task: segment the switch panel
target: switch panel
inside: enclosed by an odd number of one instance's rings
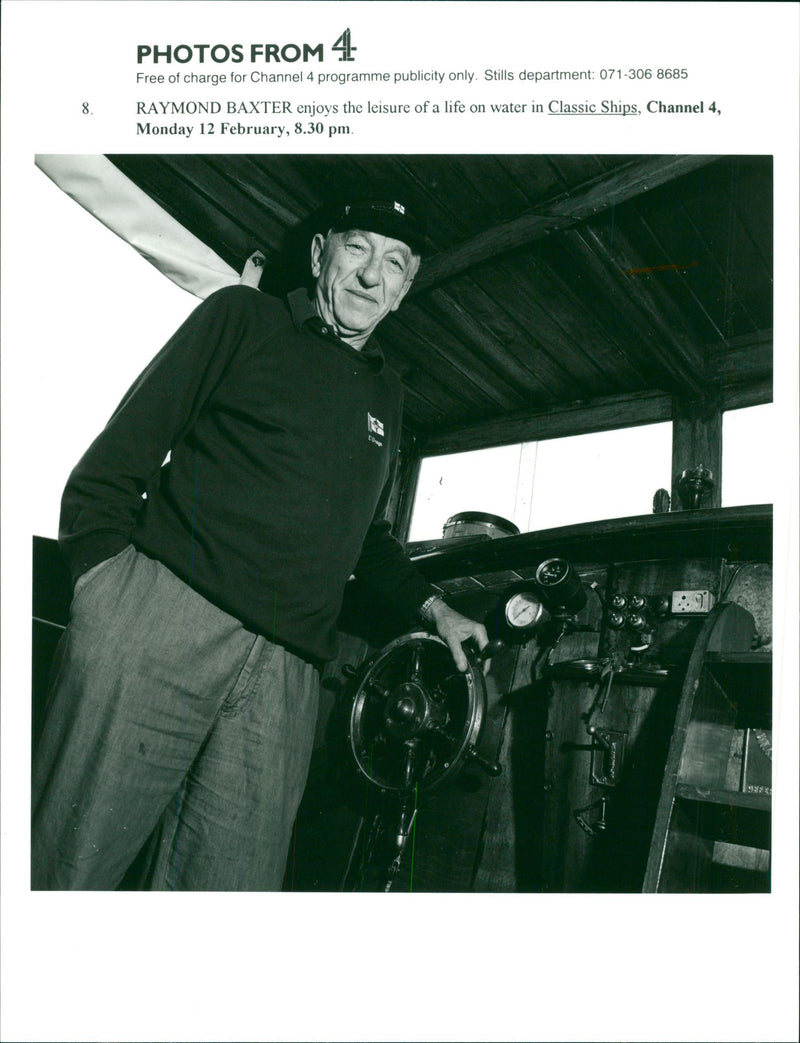
[[[672,592],[671,611],[673,615],[704,615],[710,612],[714,604],[714,595],[708,590],[684,590]]]

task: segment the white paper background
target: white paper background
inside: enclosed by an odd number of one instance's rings
[[[16,1040],[797,1040],[797,564],[798,8],[795,4],[611,3],[84,3],[7,0],[3,5],[3,375],[2,1039]],[[88,444],[129,382],[194,302],[151,270],[145,299],[130,300],[125,266],[146,264],[48,184],[32,164],[35,152],[318,151],[337,146],[336,139],[150,138],[135,136],[135,102],[153,98],[291,98],[297,101],[423,101],[434,96],[487,101],[604,98],[641,101],[663,95],[637,83],[483,84],[445,90],[428,85],[317,86],[137,88],[136,44],[333,41],[349,25],[358,50],[353,64],[324,63],[325,71],[585,68],[687,67],[691,78],[669,101],[717,100],[720,118],[569,119],[489,117],[374,119],[346,142],[346,151],[473,153],[767,153],[775,156],[775,395],[783,422],[779,454],[786,475],[775,510],[777,584],[775,593],[777,680],[773,895],[767,896],[584,896],[31,894],[27,887],[31,534],[42,531],[37,475],[44,461],[66,474],[74,462],[73,441]],[[78,266],[85,292],[76,296],[66,276]],[[267,72],[300,67],[261,65]]]

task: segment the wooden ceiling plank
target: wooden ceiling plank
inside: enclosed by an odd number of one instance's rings
[[[564,234],[575,248],[580,261],[605,290],[622,317],[626,317],[632,328],[640,330],[647,345],[648,355],[656,371],[653,377],[658,380],[657,371],[661,371],[669,389],[679,393],[700,393],[701,380],[695,364],[687,355],[685,347],[675,337],[672,331],[662,320],[650,301],[632,285],[629,278],[623,274],[603,243],[591,228],[585,226],[579,229],[572,229]]]
[[[206,157],[207,164],[222,177],[232,184],[244,195],[283,223],[285,227],[290,227],[301,222],[307,213],[307,207],[278,180],[271,176],[271,173],[256,165],[250,156],[230,156],[218,157],[213,155]]]
[[[401,322],[396,317],[391,326],[387,325],[381,332],[380,343],[389,366],[399,375],[405,388],[410,389],[425,397],[437,412],[437,423],[443,423],[449,418],[454,424],[471,410],[473,414],[483,415],[492,411],[485,397],[470,384],[455,390],[452,367],[442,365],[439,358],[432,357],[428,348],[415,337],[415,350],[409,352],[409,337]]]
[[[587,398],[600,393],[603,387],[609,388],[610,374],[597,365],[593,359],[582,350],[577,350],[576,326],[580,324],[577,315],[561,309],[560,302],[544,298],[538,291],[531,294],[527,302],[529,328],[535,331],[535,364],[540,367],[545,357],[564,372],[559,397],[563,398],[564,394]],[[513,286],[514,280],[508,277],[508,282]]]
[[[359,159],[348,155],[327,156],[323,155],[294,155],[290,157],[281,157],[276,164],[277,170],[282,170],[286,184],[290,192],[302,194],[309,215],[337,198],[353,184],[364,180]],[[392,157],[387,157],[384,166],[384,171],[393,165]],[[270,163],[275,162],[277,158],[270,157]]]
[[[726,286],[730,300],[734,301],[754,331],[763,326],[766,315],[753,315],[752,305],[756,282],[750,273],[744,271],[744,262],[739,260],[740,257],[749,257],[747,251],[741,250],[741,239],[749,238],[749,234],[738,213],[733,216],[735,227],[731,228],[730,242],[737,240],[737,247],[731,247],[730,258],[726,279]],[[769,285],[770,291],[766,294],[758,294],[759,299],[769,301],[770,309],[768,321],[772,322],[771,302],[772,274],[769,270],[764,280]],[[731,320],[728,324],[728,337],[739,323],[734,324]],[[743,285],[750,290],[750,294],[741,291]]]
[[[535,266],[538,283],[552,288],[569,307],[565,310],[578,316],[587,324],[583,333],[583,341],[601,346],[599,355],[595,360],[607,377],[609,371],[617,372],[620,361],[628,369],[630,378],[643,386],[647,386],[650,376],[649,367],[642,365],[641,356],[645,348],[643,342],[637,351],[631,351],[631,331],[626,328],[627,344],[619,344],[619,331],[614,329],[609,321],[611,314],[611,309],[591,307],[585,301],[557,270],[557,265],[545,263],[538,257]],[[572,341],[577,344],[580,330],[577,326]],[[596,330],[596,338],[586,336]],[[585,348],[581,345],[581,349],[585,355]]]
[[[441,282],[477,264],[579,222],[611,206],[616,206],[645,192],[703,166],[717,158],[712,156],[658,156],[635,162],[614,170],[572,191],[566,198],[560,197],[537,208],[536,212],[527,213],[513,220],[496,225],[454,248],[430,259],[416,281],[412,293]]]
[[[725,291],[734,288],[729,282],[728,262],[730,255],[730,247],[726,250],[720,250],[718,239],[721,230],[719,226],[720,215],[726,212],[733,213],[735,208],[728,187],[731,175],[723,168],[714,172],[720,176],[712,186],[716,205],[711,214],[704,196],[681,199],[680,206],[683,219],[702,247],[702,259],[707,265],[707,272],[716,272]],[[733,325],[730,314],[720,314],[713,322],[719,333],[720,339],[724,340],[733,334]],[[742,310],[742,314],[747,316],[753,331],[765,325],[764,318],[756,319],[749,315],[737,291],[736,299]],[[771,288],[772,282],[771,264],[764,264],[764,280]],[[711,300],[720,300],[720,293],[709,288],[706,295]],[[727,267],[719,260],[722,255],[726,260]],[[752,240],[750,233],[745,229],[744,234]],[[771,291],[766,295],[771,304]],[[770,213],[769,227],[771,231],[772,222]],[[771,315],[766,321],[771,322]]]
[[[485,225],[487,214],[491,215],[494,222],[511,219],[522,211],[529,209],[531,205],[497,157],[489,155],[477,156],[469,155],[453,157],[451,161],[463,186],[464,196],[474,201],[477,213],[476,230],[482,230]],[[463,224],[459,235],[464,236]]]
[[[266,180],[279,186],[286,195],[293,200],[304,216],[321,206],[322,200],[319,189],[319,177],[311,181],[304,170],[298,170],[293,161],[297,157],[278,157],[271,155],[257,155],[249,157],[254,167],[260,174],[258,181]]]
[[[605,336],[590,343],[587,334],[587,317],[592,330],[591,317],[600,309],[588,307],[578,294],[562,295],[553,278],[553,271],[535,262],[527,269],[535,280],[535,292],[529,294],[529,305],[531,309],[530,326],[537,330],[537,336],[545,351],[562,366],[568,365],[563,360],[569,358],[569,376],[574,392],[586,397],[600,393],[603,387],[608,388],[612,376],[618,383],[615,391],[626,392],[639,390],[648,384],[643,373],[637,373],[626,356],[625,360],[630,372],[620,375],[618,366],[603,365],[603,358],[596,355],[593,349],[605,341]],[[497,267],[504,272],[511,283],[518,279],[517,273],[501,262]],[[634,379],[636,386],[623,386],[625,377]],[[545,287],[554,288],[555,292],[545,293]],[[602,348],[597,348],[602,357]],[[520,291],[517,300],[523,296]]]
[[[540,309],[534,309],[529,305],[525,314],[521,313],[519,302],[521,298],[520,291],[514,294],[508,292],[512,283],[494,267],[491,272],[483,270],[480,274],[480,284],[484,292],[493,303],[500,317],[513,323],[515,334],[513,339],[505,343],[506,351],[531,373],[530,384],[531,392],[548,402],[563,397],[565,390],[571,389],[574,395],[574,376],[556,352],[550,350],[545,346],[548,335],[552,336],[552,324]],[[478,273],[473,273],[472,279],[477,281]]]
[[[726,337],[704,304],[695,288],[694,280],[687,277],[679,280],[678,285],[680,291],[688,297],[692,305],[705,319],[714,335],[718,338],[721,347],[731,343],[732,337]],[[714,266],[726,284],[731,285],[751,328],[745,336],[749,336],[760,343],[763,339],[759,325],[741,295],[736,290],[729,272],[722,268],[715,256]],[[641,214],[638,217],[638,223],[660,250],[665,260],[669,260],[669,252],[663,245],[661,238],[651,226],[651,221]],[[742,229],[742,234],[748,238],[756,255],[760,257],[757,245],[752,239],[748,230],[741,219],[741,210],[736,208],[735,219]],[[677,321],[675,316],[686,316],[689,309],[677,303],[672,317],[665,311],[665,317],[672,322]],[[703,351],[709,347],[703,339]],[[699,344],[700,340],[695,332],[695,338]],[[771,330],[768,335],[771,339]],[[737,339],[741,340],[741,334]]]
[[[394,316],[391,327],[387,327],[403,358],[414,369],[420,367],[451,389],[454,371],[468,383],[459,390],[466,392],[464,405],[471,409],[488,410],[493,404],[504,409],[521,407],[525,402],[524,397],[499,385],[497,374],[483,361],[478,359],[446,328],[437,324],[434,332],[431,320],[421,323],[415,322],[415,313],[420,311],[407,305],[404,311]],[[382,331],[380,339],[383,344],[387,338]]]
[[[747,175],[740,159],[732,162],[728,173],[726,195],[729,200],[728,215],[728,242],[725,256],[726,264],[726,286],[731,300],[735,300],[754,331],[764,324],[764,316],[756,317],[752,315],[744,295],[739,291],[737,283],[743,278],[746,285],[753,287],[753,278],[747,278],[743,270],[743,262],[740,258],[749,258],[749,251],[741,249],[743,241],[753,242],[751,234],[743,219],[743,208],[741,197],[747,193],[742,187],[742,180]],[[770,290],[772,285],[772,267],[768,264],[767,269]],[[768,218],[768,227],[772,229],[772,208],[770,207]],[[732,330],[726,329],[726,334],[730,337]],[[771,304],[771,292],[767,298]]]
[[[516,214],[532,207],[541,195],[531,198],[516,175],[515,169],[508,161],[509,157],[502,157],[494,155],[489,157],[496,173],[492,180],[497,186],[493,191],[503,202],[504,207],[511,205],[512,213]],[[528,158],[527,165],[529,170],[533,165]]]
[[[682,263],[699,267],[698,259],[693,257],[690,262],[685,256],[682,260],[675,261],[675,257],[665,245],[661,237],[657,234],[648,220],[640,213],[637,217],[639,225],[655,246],[658,253],[653,255],[663,258],[661,263],[678,265]],[[678,284],[678,289],[681,296],[686,296],[708,324],[711,331],[722,339],[722,334],[713,318],[695,291],[693,284],[689,279],[681,279]],[[678,311],[681,316],[686,315],[686,309],[677,304]],[[632,251],[629,243],[625,240],[627,254],[631,255]],[[628,265],[628,268],[643,266],[639,265]],[[676,214],[675,221],[679,220]]]
[[[715,272],[723,286],[725,279],[725,272],[718,260],[715,252],[709,244],[707,236],[697,225],[685,204],[681,203],[680,208],[687,223],[701,245],[698,254],[700,265],[704,267],[704,276],[711,282],[711,271]],[[726,340],[726,335],[718,318],[714,317],[709,310],[705,308],[711,325],[722,343]],[[712,294],[706,293],[709,298],[717,299],[717,293]]]
[[[483,327],[491,329],[492,335],[510,357],[514,357],[515,343],[524,343],[530,359],[527,363],[520,361],[540,401],[576,393],[575,375],[564,368],[562,360],[552,361],[547,350],[541,346],[548,338],[542,335],[544,330],[551,331],[550,340],[569,341],[571,352],[576,351],[585,360],[586,394],[596,393],[599,384],[608,384],[609,372],[617,372],[619,359],[624,362],[626,368],[619,391],[637,391],[648,384],[644,368],[638,365],[629,350],[623,351],[607,329],[602,310],[589,308],[555,273],[552,266],[542,267],[537,260],[532,260],[525,270],[535,273],[535,288],[520,281],[519,270],[509,271],[502,266],[493,266],[492,271],[473,271],[467,280],[463,276],[448,285],[446,293],[464,311],[474,316],[483,316]],[[528,301],[535,312],[523,319],[517,309],[509,310],[512,302]],[[588,322],[590,331],[596,330],[596,339],[591,340],[591,354],[587,354],[584,326],[575,324]],[[542,292],[542,285],[553,285],[566,304]],[[536,355],[536,374],[532,371],[534,351]],[[501,332],[502,326],[511,333]]]
[[[462,337],[474,352],[484,359],[491,371],[504,379],[513,391],[527,400],[534,379],[532,370],[520,364],[515,357],[506,352],[506,347],[493,332],[469,311],[449,292],[436,288],[424,296],[424,310],[438,320],[446,324]]]
[[[440,421],[441,413],[427,398],[414,388],[406,385],[404,391],[403,431],[407,431],[416,436],[421,432],[429,429]]]
[[[108,155],[108,159],[188,230],[212,247],[222,259],[235,267],[247,257],[246,243],[250,241],[249,231],[238,218],[214,199],[212,206],[207,205],[211,195],[182,156],[180,165],[173,163],[170,157],[149,157]],[[277,241],[281,230],[276,226],[268,232],[264,227],[264,238],[268,240],[268,246]]]
[[[409,351],[411,339],[406,328],[400,320],[394,320],[391,329],[387,326],[381,333],[380,342],[388,362],[401,376],[403,385],[425,395],[436,408],[441,420],[450,417],[454,422],[466,415],[483,415],[496,409],[481,387],[466,378],[460,383],[451,365],[443,364],[441,357],[436,357],[425,342],[415,335],[413,349]]]
[[[521,208],[524,213],[539,205],[542,201],[553,197],[560,189],[559,181],[546,157],[532,157],[528,155],[512,155],[499,157],[499,161],[508,172],[510,176],[519,187],[526,201],[526,205]]]
[[[467,277],[453,281],[448,287],[448,294],[466,311],[473,315],[489,329],[514,362],[527,377],[532,394],[542,402],[551,401],[564,391],[565,375],[563,368],[555,365],[545,356],[538,360],[535,372],[533,366],[535,339],[530,326],[509,310],[502,294],[498,295],[493,287],[487,286],[477,280],[478,273],[472,273]]]
[[[610,375],[583,351],[573,351],[580,340],[576,340],[575,325],[581,318],[562,306],[562,301],[546,300],[540,292],[540,288],[529,276],[531,265],[513,266],[501,262],[472,273],[473,280],[480,280],[485,287],[494,288],[494,296],[503,301],[507,313],[513,315],[526,333],[534,371],[537,377],[544,369],[555,375],[558,382],[557,397],[588,397],[600,393],[603,386],[608,387]],[[629,387],[613,389],[620,391],[635,390]],[[525,275],[521,274],[520,267],[525,267]]]
[[[624,229],[617,224],[614,231],[613,250],[609,244],[605,246],[606,254],[628,281],[642,305],[651,322],[655,322],[659,330],[669,332],[676,350],[682,353],[688,371],[699,378],[704,364],[704,337],[698,336],[698,331],[690,328],[687,319],[687,307],[678,307],[667,287],[666,280],[691,294],[686,275],[675,267],[672,271],[658,270],[661,265],[669,266],[674,264],[666,250],[659,246],[658,254],[653,256],[643,255],[636,250]],[[658,244],[646,221],[642,218],[640,223],[648,235]],[[594,231],[594,242],[602,242],[599,232]],[[655,269],[648,273],[648,267]]]
[[[484,208],[477,204],[474,197],[464,186],[464,180],[453,161],[454,157],[445,155],[419,157],[415,156],[397,157],[389,174],[383,157],[358,156],[358,161],[367,181],[396,184],[398,194],[408,185],[409,202],[424,212],[425,223],[433,238],[448,242],[465,234],[470,235],[484,213]]]
[[[712,266],[717,272],[722,289],[721,293],[709,293],[709,297],[716,302],[722,299],[725,301],[724,314],[712,320],[714,327],[722,341],[728,339],[735,330],[742,331],[743,321],[748,327],[747,332],[756,331],[760,325],[759,320],[754,317],[737,287],[733,270],[733,251],[727,249],[724,266],[720,261],[718,254],[704,243],[705,250],[712,259]],[[732,306],[739,314],[735,321],[731,310]]]
[[[449,424],[460,424],[465,415],[470,415],[470,411],[481,416],[485,415],[472,403],[450,392],[438,379],[434,379],[428,371],[422,371],[416,367],[408,367],[403,377],[403,386],[406,392],[410,392],[424,398],[435,411],[435,424],[437,428]]]
[[[209,202],[248,238],[252,236],[253,227],[276,226],[278,237],[286,227],[285,216],[273,208],[265,209],[260,201],[253,198],[249,190],[233,180],[225,173],[219,170],[205,157],[183,157],[180,165],[170,163],[170,168],[176,178],[185,184],[197,199]],[[269,239],[276,240],[276,236],[272,233]],[[226,200],[224,210],[221,200]]]
[[[416,199],[420,208],[424,209],[427,229],[432,232],[435,239],[447,240],[451,237],[464,234],[464,218],[451,208],[450,204],[460,184],[459,176],[450,169],[449,156],[430,156],[431,161],[419,165],[415,156],[401,157],[400,168],[414,187]],[[444,184],[445,188],[440,188],[440,182]]]
[[[457,426],[461,421],[461,413],[454,410],[451,402],[442,402],[437,386],[432,386],[432,382],[426,379],[421,382],[417,373],[409,372],[403,377],[404,399],[403,428],[409,427],[415,435],[421,435],[430,430],[437,430],[443,426]]]
[[[771,194],[764,201],[760,210],[753,197],[749,195],[747,207],[738,207],[737,212],[738,219],[742,225],[746,236],[761,264],[766,274],[767,279],[772,283],[773,271],[773,259],[772,255],[774,219]],[[750,225],[751,220],[758,222],[760,234]],[[760,182],[755,182],[755,190],[762,188]],[[768,242],[762,243],[761,238],[766,238]],[[758,195],[757,191],[753,191],[753,196]],[[748,183],[748,191],[752,187]]]

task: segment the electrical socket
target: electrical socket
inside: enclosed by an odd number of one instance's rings
[[[704,615],[709,613],[713,607],[715,599],[713,594],[707,590],[683,590],[672,592],[671,603],[671,611],[673,615]]]

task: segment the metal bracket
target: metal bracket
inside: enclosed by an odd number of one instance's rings
[[[627,732],[617,731],[608,729],[593,727],[591,731],[593,742],[591,757],[590,775],[592,784],[614,787],[619,783],[623,768],[627,738]]]
[[[589,836],[596,838],[604,834],[607,828],[606,813],[607,797],[601,797],[600,799],[587,806],[574,810],[573,815],[576,821],[580,826]],[[591,822],[586,813],[592,813],[596,811],[600,814]]]

